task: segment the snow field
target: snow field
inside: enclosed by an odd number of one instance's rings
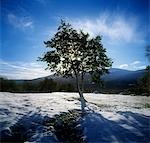
[[[150,110],[144,105],[150,103],[150,97],[140,96],[121,95],[101,94],[85,93],[84,95],[87,102],[88,107],[87,109],[89,114],[86,115],[81,122],[81,124],[84,128],[84,132],[88,142],[139,142],[149,142],[150,124]],[[41,122],[45,119],[53,116],[62,112],[66,112],[69,110],[80,109],[80,104],[79,97],[78,93],[70,93],[57,92],[53,93],[26,93],[22,94],[6,93],[0,93],[0,131],[6,130],[9,132],[10,128],[19,122],[24,123],[26,128],[32,135],[29,141],[36,142],[58,142],[57,138],[52,133],[48,132],[46,128],[42,126]],[[34,130],[30,127],[34,125]]]

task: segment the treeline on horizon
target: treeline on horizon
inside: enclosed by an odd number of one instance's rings
[[[56,82],[52,79],[44,78],[44,80],[37,82],[26,81],[20,82],[16,82],[12,80],[9,80],[5,78],[0,78],[0,82],[1,86],[0,91],[3,92],[22,92],[26,93],[41,92],[47,92],[64,91],[69,92],[74,91],[74,89],[73,85],[69,84],[61,84],[57,82]]]
[[[26,93],[41,93],[60,92],[77,92],[77,90],[76,86],[72,83],[62,83],[52,80],[54,79],[48,78],[44,78],[44,80],[35,82],[29,81],[27,81],[17,82],[13,80],[9,80],[1,77],[0,80],[0,92],[7,92]],[[115,83],[109,83],[109,87],[105,82],[104,80],[104,85],[103,87],[97,86],[91,84],[85,85],[84,90],[84,92],[88,92],[109,93],[114,93],[119,94],[117,93],[127,94],[140,95],[144,95],[149,96],[150,94],[150,68],[149,66],[146,68],[147,72],[143,76],[138,79],[137,80],[133,86],[127,86],[117,87],[119,86],[114,87]]]

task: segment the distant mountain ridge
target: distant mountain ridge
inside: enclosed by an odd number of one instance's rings
[[[110,87],[110,85],[113,86],[121,86],[119,87],[123,86],[121,85],[126,86],[130,84],[135,84],[136,80],[143,76],[146,71],[144,68],[143,70],[131,71],[122,69],[112,68],[109,70],[109,74],[106,74],[102,76],[102,78],[105,82],[106,87]],[[74,80],[71,78],[65,78],[62,76],[49,75],[49,76],[39,78],[30,80],[13,80],[18,83],[19,82],[28,81],[34,83],[41,81],[43,81],[45,78],[52,79],[56,82],[63,83],[68,83],[75,84],[75,80]],[[92,85],[91,78],[90,73],[89,75],[88,72],[85,76],[85,83],[88,87],[91,83]]]
[[[138,77],[139,79],[142,75],[143,77],[143,74],[147,71],[145,69],[141,70],[133,71],[126,70],[114,68],[112,68],[111,70],[110,68],[110,73],[106,75],[103,76],[103,79],[108,81],[109,80],[116,80],[121,79],[126,81],[131,80],[137,80]]]
[[[136,80],[142,76],[144,76],[142,75],[146,72],[144,68],[143,70],[131,71],[122,69],[112,68],[109,70],[109,74],[106,74],[102,76],[102,79],[106,81],[111,81],[120,80],[129,81]],[[50,78],[54,80],[55,81],[70,82],[70,79],[72,83],[73,82],[72,78],[64,78],[63,76],[59,76],[51,75],[50,76],[34,79],[31,81],[40,81],[45,79],[43,78],[47,78],[51,79]],[[89,81],[90,83],[90,74],[87,73],[85,76],[85,81]]]
[[[106,91],[104,90],[108,91],[108,90],[121,92],[121,91],[130,87],[131,86],[135,85],[138,79],[142,77],[146,72],[146,70],[145,69],[141,70],[133,71],[124,70],[124,69],[111,68],[109,71],[109,74],[106,74],[101,77],[104,82],[104,85],[103,90]],[[72,78],[64,78],[63,76],[49,75],[49,76],[38,78],[30,80],[12,80],[14,81],[19,84],[19,83],[28,82],[35,84],[41,82],[42,80],[43,82],[45,78],[51,79],[55,82],[59,83],[60,84],[72,84],[76,89],[76,84],[74,79]],[[84,86],[86,90],[89,90],[94,91],[99,89],[98,86],[92,83],[90,74],[88,73],[85,74]]]
[[[142,70],[132,71],[121,69],[116,68],[112,68],[109,70],[109,74],[106,74],[102,76],[102,79],[108,81],[121,79],[126,81],[127,79],[127,81],[130,80],[135,80],[143,75],[146,71],[145,69]],[[43,77],[42,77],[29,80],[23,79],[18,79],[20,80],[15,79],[11,79],[17,82],[28,81],[36,82],[37,81],[41,81],[45,79],[45,78],[52,79],[57,81],[61,81],[60,80],[67,82],[66,81],[70,80],[70,78],[65,78],[62,76],[51,75]],[[90,78],[90,75],[88,74],[86,74],[86,79],[87,77]],[[3,77],[2,75],[1,77]],[[5,76],[4,78],[6,78]]]

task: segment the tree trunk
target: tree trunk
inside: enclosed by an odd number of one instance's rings
[[[80,97],[81,106],[82,114],[86,113],[85,112],[85,108],[86,106],[85,99],[84,98],[82,88],[81,90],[82,85],[81,86],[80,88],[79,75],[77,73],[76,77],[76,81],[77,87]],[[82,84],[84,83],[80,83]]]

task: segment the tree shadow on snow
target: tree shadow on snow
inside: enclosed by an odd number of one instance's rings
[[[116,118],[116,119],[111,120],[111,117],[107,117],[107,118],[98,113],[88,111],[90,112],[86,114],[85,115],[85,116],[81,118],[80,123],[84,131],[84,136],[86,136],[86,138],[85,142],[97,142],[108,143],[115,142],[124,143],[128,142],[147,143],[150,141],[149,133],[150,135],[150,117],[141,114],[130,112],[117,112],[115,116],[114,114],[109,114]],[[38,113],[34,113],[30,112],[19,120],[12,126],[0,132],[0,136],[1,142],[15,142],[15,143],[19,142],[19,143],[27,141],[31,142],[35,141],[36,142],[50,142],[48,143],[58,142],[58,141],[53,133],[49,130],[48,131],[48,126],[45,126],[44,123],[51,120],[51,118],[47,116],[42,116],[42,115]]]
[[[148,143],[150,140],[150,135],[149,137],[150,131],[150,117],[141,114],[129,112],[118,112],[115,117],[120,117],[113,121],[106,118],[100,114],[93,112],[88,114],[87,114],[82,121],[82,124],[84,128],[84,133],[86,136],[87,142],[100,142],[104,143],[111,142],[117,142],[122,143],[131,142],[144,143]]]
[[[51,132],[47,132],[47,128],[44,126],[43,125],[44,120],[48,120],[46,119],[50,117],[44,116],[44,117],[37,113],[31,113],[31,112],[26,115],[25,115],[21,118],[12,126],[5,129],[0,132],[0,142],[7,142],[22,143],[26,141],[33,142],[33,141],[40,142],[51,142],[49,143],[57,142],[54,137],[52,133]]]

